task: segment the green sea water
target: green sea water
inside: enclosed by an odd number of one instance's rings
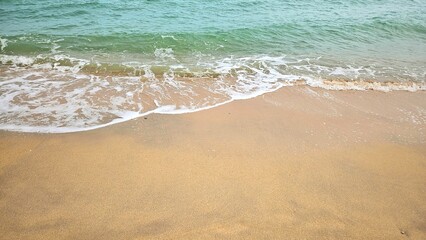
[[[357,83],[366,81],[376,83],[372,85],[387,90],[403,89],[414,90],[424,89],[426,74],[426,0],[232,0],[76,0],[72,1],[46,0],[0,0],[0,129],[23,131],[64,132],[92,129],[151,113],[181,113],[202,110],[234,100],[248,98],[292,84],[300,79],[313,86],[333,88],[323,82],[331,79]],[[389,81],[398,84],[388,87],[380,83]],[[348,88],[363,89],[365,85],[356,85]]]

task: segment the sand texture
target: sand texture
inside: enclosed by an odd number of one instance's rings
[[[36,134],[0,132],[0,239],[266,239],[426,239],[426,92],[332,91],[301,86],[285,88],[253,99],[233,102],[216,108],[191,114],[173,115],[154,115],[92,131],[66,134]]]

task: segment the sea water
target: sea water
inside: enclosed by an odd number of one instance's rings
[[[70,1],[48,0],[0,0],[0,129],[33,132],[65,132],[89,130],[153,113],[175,114],[203,110],[238,99],[247,99],[283,87],[303,84],[331,89],[369,89],[385,91],[398,90],[425,90],[426,70],[426,0],[213,0],[76,0]]]

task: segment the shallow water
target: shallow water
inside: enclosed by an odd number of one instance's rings
[[[426,77],[426,1],[366,0],[311,0],[287,1],[269,0],[265,1],[221,0],[213,1],[173,0],[129,1],[109,0],[64,2],[49,0],[34,1],[2,0],[0,4],[0,129],[22,131],[63,132],[87,130],[123,121],[154,112],[171,114],[202,110],[237,99],[245,99],[286,86],[303,83],[333,89],[424,90]]]

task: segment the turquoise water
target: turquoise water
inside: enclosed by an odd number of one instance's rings
[[[248,98],[302,81],[311,86],[342,89],[413,90],[423,89],[426,78],[426,1],[420,0],[293,0],[289,1],[225,0],[206,1],[198,0],[144,0],[52,1],[0,0],[0,129],[23,131],[64,132],[92,129],[154,112],[171,114],[197,111],[238,99]],[[336,86],[331,80],[340,82]]]

